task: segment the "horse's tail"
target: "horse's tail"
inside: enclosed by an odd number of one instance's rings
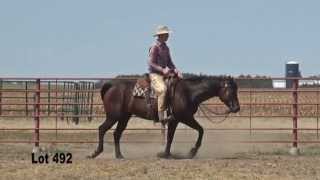
[[[102,100],[105,94],[112,86],[112,84],[108,82],[106,82],[102,87],[100,93],[101,95]]]

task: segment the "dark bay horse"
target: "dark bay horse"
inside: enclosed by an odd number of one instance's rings
[[[179,80],[175,85],[173,95],[170,101],[173,112],[174,119],[168,122],[167,143],[164,152],[158,155],[163,158],[169,158],[171,146],[177,125],[180,122],[198,131],[198,138],[194,147],[190,151],[188,158],[193,158],[196,154],[201,145],[203,134],[203,129],[199,123],[195,120],[194,115],[198,108],[200,103],[212,97],[219,97],[222,102],[228,107],[228,113],[237,113],[240,109],[237,93],[237,85],[233,78],[222,76],[216,77],[196,76],[194,77]],[[145,99],[137,98],[133,98],[132,91],[136,82],[127,80],[116,80],[116,81],[104,84],[101,90],[101,95],[103,102],[105,111],[107,115],[106,119],[99,127],[99,143],[96,151],[88,158],[94,158],[100,154],[103,150],[104,134],[117,122],[117,126],[114,132],[115,154],[116,158],[124,158],[120,150],[120,139],[123,132],[126,128],[130,117],[134,114],[139,117],[147,119],[147,107]],[[155,107],[154,111],[157,111]]]

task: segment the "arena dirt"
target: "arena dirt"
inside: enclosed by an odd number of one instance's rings
[[[32,144],[0,144],[0,179],[10,180],[25,179],[101,179],[224,179],[320,179],[320,146],[316,144],[304,145],[299,145],[302,155],[295,157],[287,154],[291,144],[278,144],[274,143],[258,144],[250,144],[236,143],[232,141],[259,140],[285,140],[291,138],[291,132],[261,132],[235,131],[229,132],[213,131],[205,131],[203,143],[195,159],[174,159],[164,160],[157,157],[157,153],[164,150],[162,135],[157,131],[147,131],[134,132],[126,131],[122,139],[121,148],[126,160],[118,160],[114,158],[114,151],[112,131],[108,132],[105,139],[108,143],[104,144],[104,152],[95,159],[85,159],[90,154],[96,149],[97,144],[41,144],[42,150],[47,153],[64,152],[72,153],[72,164],[58,164],[52,163],[39,165],[31,163]],[[183,129],[177,131],[172,148],[172,154],[176,157],[182,157],[186,155],[194,144],[197,137],[196,131],[184,130],[184,126],[178,128]],[[97,131],[68,131],[59,133],[57,138],[65,140],[96,140]],[[15,140],[32,139],[32,133],[25,131],[1,131],[0,140]],[[56,138],[54,132],[43,131],[40,138],[50,140]],[[305,133],[298,136],[307,140],[316,135]],[[97,127],[97,124],[87,126],[83,124],[80,128]],[[229,125],[240,121],[228,121]],[[10,127],[10,122],[4,122],[6,126]],[[14,122],[13,127],[21,124]]]

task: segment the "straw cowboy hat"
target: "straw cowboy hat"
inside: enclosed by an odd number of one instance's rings
[[[159,25],[161,26],[158,26],[153,36],[156,36],[161,34],[165,34],[172,33],[172,30],[171,32],[167,26]]]

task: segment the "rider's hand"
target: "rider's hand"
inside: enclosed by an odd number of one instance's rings
[[[174,69],[175,74],[177,74],[177,75],[181,80],[183,77],[183,76],[181,72],[177,69]]]
[[[169,73],[170,69],[167,67],[163,69],[162,72],[165,76],[166,75]]]

